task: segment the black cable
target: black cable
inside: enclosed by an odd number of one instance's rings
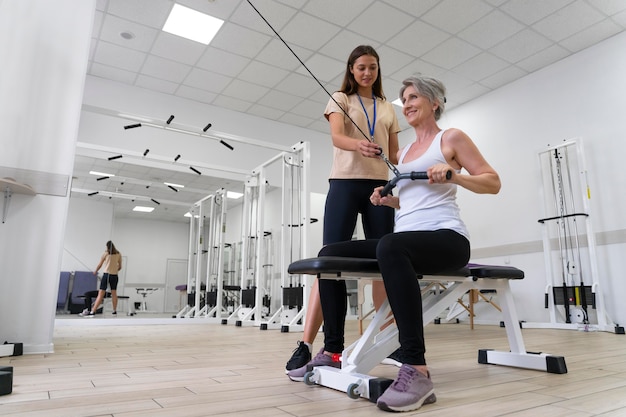
[[[250,1],[251,0],[247,0],[247,2],[255,11],[288,49],[319,85],[335,103],[358,130],[363,135],[365,139],[373,143],[375,143],[373,139],[365,134],[361,128],[356,123],[323,85],[306,65],[298,56],[281,36]],[[392,172],[397,176],[399,172],[395,166],[390,162],[381,149],[380,156]]]

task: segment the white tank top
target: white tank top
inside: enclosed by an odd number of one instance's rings
[[[460,217],[460,211],[456,201],[457,185],[452,183],[440,184],[430,184],[425,180],[418,180],[402,179],[397,184],[397,190],[400,201],[400,209],[396,210],[394,232],[448,229],[454,230],[469,240],[469,235],[466,226]],[[402,174],[414,171],[425,171],[435,163],[447,163],[441,149],[441,141],[444,131],[442,130],[436,136],[429,147],[423,155],[416,159],[407,163],[402,163],[411,145],[404,148],[399,159],[398,169]]]

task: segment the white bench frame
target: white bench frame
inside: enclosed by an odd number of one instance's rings
[[[441,313],[471,289],[484,290],[497,290],[504,323],[510,348],[509,352],[484,349],[478,350],[478,362],[482,364],[492,364],[522,368],[561,374],[568,373],[563,356],[556,356],[545,353],[531,353],[526,350],[508,278],[444,275],[426,275],[420,278],[425,282],[444,284],[447,288],[441,292],[428,292],[423,295],[423,320],[425,325],[431,322]],[[365,398],[375,401],[382,393],[377,386],[379,378],[367,374],[385,358],[399,347],[397,326],[391,324],[382,331],[378,330],[388,321],[387,317],[391,311],[387,299],[374,317],[361,337],[342,352],[342,369],[325,366],[314,368],[305,375],[304,382],[310,385],[317,384],[345,392],[352,398]],[[382,279],[379,273],[365,272],[330,272],[318,271],[316,277],[327,279]],[[289,271],[295,274],[299,271]],[[312,271],[302,273],[312,274]]]

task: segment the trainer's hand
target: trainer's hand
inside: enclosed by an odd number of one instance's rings
[[[358,151],[365,157],[373,158],[381,155],[382,151],[379,145],[370,141],[366,140],[360,140],[358,143]]]

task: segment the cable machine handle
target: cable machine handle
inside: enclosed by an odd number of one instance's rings
[[[425,180],[429,179],[427,171],[413,171],[409,173],[404,173],[397,176],[391,179],[383,188],[380,193],[381,197],[387,196],[396,185],[399,180],[404,179],[417,180],[415,179]],[[452,172],[449,170],[446,174],[446,179],[449,180],[452,176]]]

